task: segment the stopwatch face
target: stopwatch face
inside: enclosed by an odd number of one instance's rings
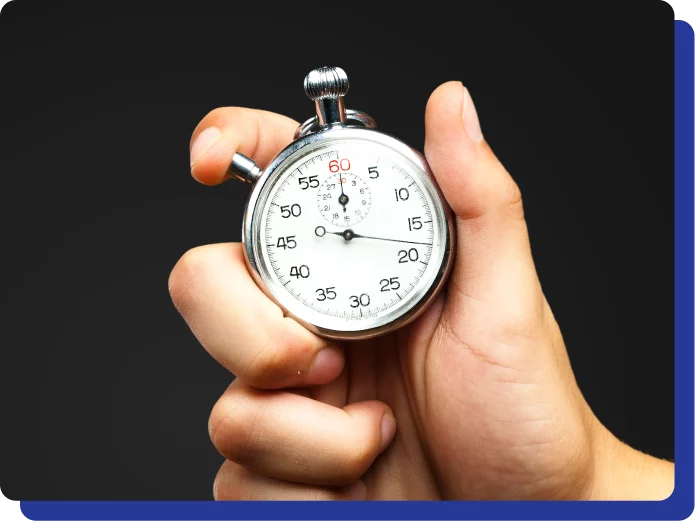
[[[380,134],[367,132],[369,139],[357,137],[321,140],[290,153],[277,165],[258,189],[248,227],[247,254],[266,291],[293,316],[323,334],[340,338],[370,336],[398,326],[417,313],[442,279],[450,252],[448,221],[440,197],[428,174],[426,165],[418,154],[401,144],[393,147],[384,144],[394,139]]]

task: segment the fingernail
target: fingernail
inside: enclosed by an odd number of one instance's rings
[[[392,441],[396,431],[396,422],[395,418],[391,412],[387,412],[382,419],[381,426],[381,451],[385,450]]]
[[[469,137],[474,143],[480,143],[483,139],[483,135],[475,106],[467,88],[464,88],[464,93],[463,112],[462,116],[465,130]]]
[[[308,383],[318,384],[327,383],[333,380],[339,374],[344,364],[344,359],[342,354],[337,349],[329,347],[321,350],[316,357],[308,375]]]
[[[367,491],[365,483],[361,480],[348,487],[347,491],[347,495],[350,500],[356,500],[358,501],[365,500],[367,495]]]
[[[192,167],[221,137],[221,131],[215,126],[207,128],[200,133],[192,145],[190,153],[190,163]]]

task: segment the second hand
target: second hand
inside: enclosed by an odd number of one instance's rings
[[[350,241],[354,238],[364,238],[368,239],[402,243],[421,245],[432,246],[432,243],[428,243],[388,238],[369,236],[357,234],[350,229],[347,229],[342,232],[337,232],[327,231],[321,226],[316,228],[316,235],[320,237],[327,233],[343,237],[346,241]]]

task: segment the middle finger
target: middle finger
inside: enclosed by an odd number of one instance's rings
[[[344,363],[343,355],[336,344],[316,336],[291,318],[283,316],[283,311],[263,293],[250,277],[243,258],[242,245],[231,243],[205,246],[189,251],[177,264],[171,275],[169,285],[174,303],[196,336],[212,356],[243,381],[257,388],[268,389],[324,384],[332,381],[341,373]]]

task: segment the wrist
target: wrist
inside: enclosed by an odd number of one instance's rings
[[[584,499],[595,500],[664,500],[672,494],[674,485],[674,463],[645,454],[630,447],[618,439],[594,417],[593,422],[592,450],[593,458],[592,473]]]

